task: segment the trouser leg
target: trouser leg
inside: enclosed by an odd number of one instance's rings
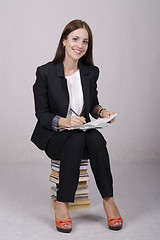
[[[91,168],[93,172],[97,186],[102,197],[103,198],[108,197],[112,197],[113,195],[113,182],[110,167],[109,157],[106,145],[106,142],[104,138],[100,132],[96,130],[88,130],[86,133],[86,144],[88,149],[90,161]]]
[[[53,141],[50,142],[46,151],[47,155],[52,158],[58,157],[60,160],[59,184],[59,189],[57,192],[57,199],[58,201],[67,202],[74,202],[74,197],[75,193],[78,183],[79,176],[79,172],[81,160],[83,157],[84,148],[85,144],[85,133],[82,131],[75,130],[73,131],[68,131],[68,133],[64,133],[62,134],[60,133],[53,137]]]

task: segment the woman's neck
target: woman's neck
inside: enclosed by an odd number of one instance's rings
[[[66,60],[64,59],[63,63],[64,69],[64,73],[67,77],[67,75],[71,75],[75,73],[78,69],[78,61]]]

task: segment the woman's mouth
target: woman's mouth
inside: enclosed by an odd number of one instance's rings
[[[73,51],[77,54],[81,54],[82,52],[82,51],[77,49],[73,49]]]

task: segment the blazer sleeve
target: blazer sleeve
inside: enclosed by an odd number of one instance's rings
[[[96,118],[96,120],[99,116],[97,114],[96,115],[94,111],[97,106],[100,106],[98,98],[97,82],[99,75],[99,68],[95,66],[94,65],[95,70],[94,74],[93,89],[93,98],[91,112],[92,117]]]
[[[34,86],[33,84],[33,88],[35,107],[35,114],[40,124],[44,127],[51,130],[52,128],[52,123],[53,119],[55,116],[54,114],[50,112],[49,104],[48,91],[48,79],[46,74],[42,71],[41,67],[38,67],[36,71],[36,80]]]

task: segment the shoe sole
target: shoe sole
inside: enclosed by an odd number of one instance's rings
[[[108,226],[110,230],[112,230],[117,231],[121,229],[122,229],[122,224],[121,226],[117,226],[113,227],[109,225]]]
[[[59,232],[68,233],[70,233],[72,231],[72,227],[71,229],[64,229],[57,227],[56,227]]]

